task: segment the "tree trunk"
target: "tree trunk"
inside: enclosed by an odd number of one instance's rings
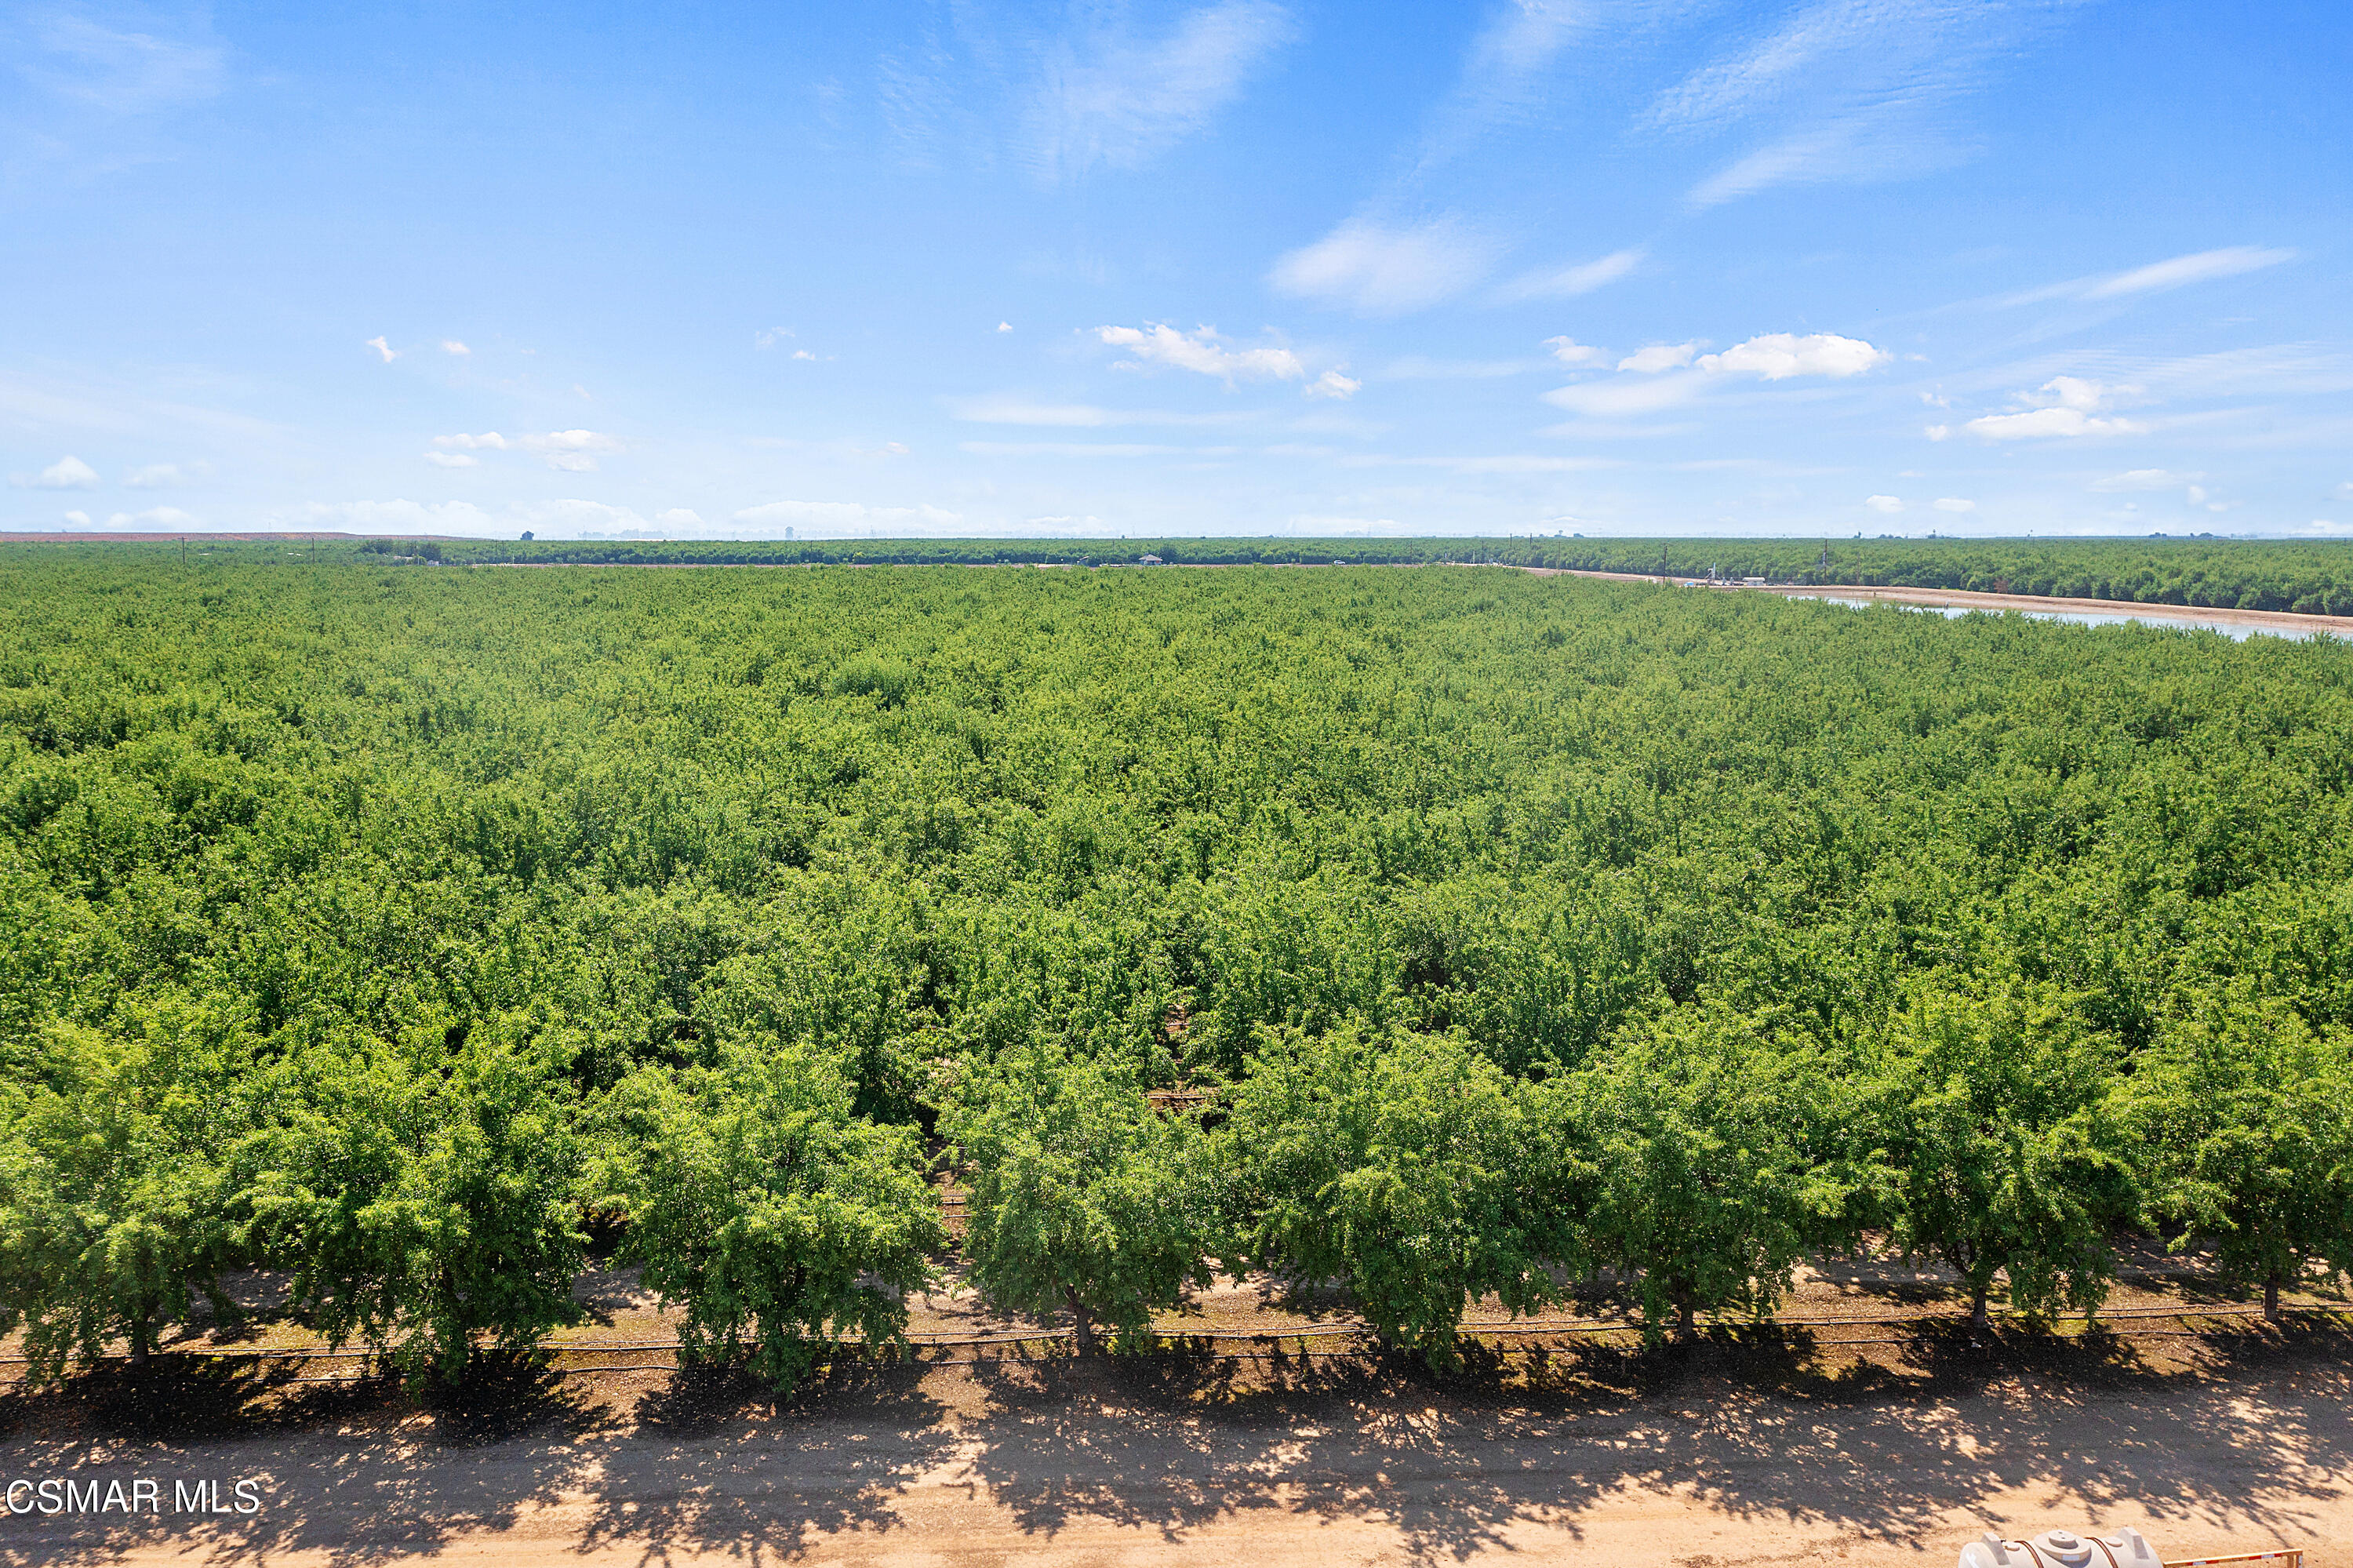
[[[153,1308],[142,1303],[130,1323],[130,1364],[135,1370],[144,1370],[150,1363],[153,1340]]]
[[[1081,1301],[1075,1287],[1065,1285],[1065,1298],[1073,1318],[1078,1353],[1083,1357],[1091,1357],[1096,1353],[1096,1341],[1092,1317]]]
[[[1698,1337],[1695,1323],[1695,1307],[1693,1295],[1688,1287],[1679,1285],[1675,1287],[1673,1298],[1677,1314],[1677,1331],[1679,1340],[1688,1342]]]
[[[2280,1317],[2280,1292],[2281,1279],[2279,1274],[2275,1271],[2267,1276],[2264,1282],[2263,1301],[2263,1311],[2267,1321],[2276,1323]]]
[[[1972,1286],[1970,1320],[1972,1328],[1976,1330],[1984,1330],[1989,1327],[1988,1301],[1989,1293],[1989,1281]]]

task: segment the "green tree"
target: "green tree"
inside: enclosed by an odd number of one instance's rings
[[[1639,1278],[1646,1339],[1657,1342],[1671,1310],[1681,1336],[1694,1335],[1697,1311],[1736,1308],[1763,1315],[1788,1287],[1794,1266],[1813,1245],[1841,1242],[1853,1233],[1858,1196],[1869,1191],[1873,1172],[1852,1151],[1850,1109],[1803,1036],[1771,1039],[1748,1019],[1714,1007],[1693,1007],[1632,1030],[1599,1054],[1589,1066],[1546,1086],[1546,1121],[1589,1149],[1596,1172],[1588,1224],[1595,1258]]]
[[[2353,1037],[2337,1029],[2317,1036],[2292,1010],[2233,989],[2228,995],[2210,995],[2193,1015],[2169,1028],[2130,1080],[2126,1117],[2145,1164],[2147,1195],[2155,1213],[2184,1227],[2170,1245],[2176,1251],[2210,1244],[2221,1278],[2238,1287],[2261,1287],[2266,1317],[2277,1319],[2281,1289],[2303,1282],[2316,1264],[2333,1277],[2353,1271]]]
[[[1107,1326],[1124,1346],[1146,1340],[1154,1312],[1177,1308],[1187,1288],[1208,1285],[1223,1237],[1207,1140],[1194,1118],[1153,1109],[1131,1062],[1073,1057],[1053,1047],[1029,1044],[966,1075],[942,1114],[941,1129],[969,1174],[968,1226],[964,1245],[974,1283],[997,1309],[1042,1315],[1069,1309],[1082,1354],[1094,1353],[1097,1324]]]
[[[1542,1139],[1523,1107],[1525,1090],[1456,1036],[1369,1032],[1354,1020],[1324,1035],[1262,1030],[1249,1077],[1236,1089],[1229,1128],[1237,1208],[1252,1261],[1303,1281],[1342,1280],[1386,1340],[1451,1360],[1465,1304],[1493,1292],[1514,1313],[1534,1312],[1556,1296],[1552,1268],[1584,1263],[1578,1198],[1588,1174],[1571,1144]]]
[[[398,1049],[373,1042],[322,1042],[291,1059],[269,1094],[278,1114],[239,1153],[237,1209],[245,1233],[294,1275],[292,1298],[332,1344],[359,1340],[387,1353],[416,1380],[430,1372],[454,1382],[483,1338],[506,1350],[522,1350],[583,1315],[571,1288],[586,1253],[580,1199],[586,1155],[566,1083],[552,1051],[496,1022],[479,1027],[450,1054],[414,1041]]]
[[[57,1377],[70,1358],[95,1359],[118,1336],[126,1340],[133,1365],[147,1364],[160,1324],[185,1317],[194,1294],[202,1291],[224,1315],[232,1308],[213,1287],[218,1272],[237,1261],[220,1201],[221,1159],[239,1116],[232,1088],[248,1046],[234,1010],[170,1001],[127,1009],[119,1033],[59,1023],[49,1028],[37,1056],[38,1078],[27,1087],[0,1086],[0,1336],[23,1324],[24,1348],[36,1379]]]
[[[748,1340],[753,1372],[786,1392],[853,1332],[868,1345],[904,1340],[907,1294],[933,1280],[930,1256],[946,1245],[937,1198],[923,1179],[923,1153],[913,1128],[879,1126],[853,1114],[857,1086],[839,1057],[803,1044],[766,1052],[735,1051],[716,1069],[642,1069],[617,1089],[608,1114],[618,1139],[617,1196],[629,1222],[624,1255],[642,1263],[646,1284],[687,1308],[680,1337],[686,1361],[732,1360]]]
[[[2134,1210],[2133,1190],[2109,1097],[2109,1052],[2047,988],[2019,986],[1988,998],[1967,997],[1934,985],[1918,988],[1895,1025],[1883,1086],[1883,1136],[1895,1177],[1892,1236],[1905,1255],[1929,1254],[1954,1267],[1970,1298],[1972,1321],[1983,1325],[1994,1277],[2006,1274],[2012,1307],[2036,1316],[2062,1306],[2095,1310],[2115,1271],[2110,1228]]]

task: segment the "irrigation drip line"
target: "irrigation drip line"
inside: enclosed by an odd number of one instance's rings
[[[1273,1342],[1277,1348],[1266,1351],[1220,1352],[1215,1359],[1232,1361],[1346,1358],[1366,1353],[1359,1350],[1310,1350],[1303,1342],[1296,1351],[1286,1353],[1279,1348],[1281,1340],[1330,1337],[1337,1330],[1296,1333],[1171,1337],[1242,1339]],[[631,1362],[548,1366],[544,1371],[559,1378],[601,1372],[676,1373],[680,1367]],[[1014,1364],[1026,1359],[1003,1355],[929,1360],[917,1356],[871,1364],[923,1368]],[[345,1383],[388,1378],[397,1374],[393,1368],[362,1369],[360,1372],[281,1379],[281,1384]],[[1817,1341],[1815,1349],[1921,1344],[1920,1335],[1825,1340]],[[2132,1330],[2111,1336],[2123,1340],[2206,1339],[2218,1337],[2209,1332],[2192,1330]],[[937,1341],[952,1345],[1032,1342],[1067,1338],[1068,1334],[1008,1336],[966,1340]],[[290,1359],[366,1359],[367,1352],[284,1352]],[[1596,1325],[1583,1332],[1639,1332],[1641,1325]],[[1183,1345],[1164,1346],[1140,1354],[1164,1358],[1186,1353]],[[579,1347],[585,1349],[676,1350],[678,1345],[649,1344],[626,1347]],[[2140,1316],[2255,1316],[2251,1311],[2211,1314],[2144,1313]],[[1883,1324],[1891,1319],[1819,1319],[1820,1323]],[[224,1357],[235,1352],[177,1352],[182,1355]],[[1892,1321],[1968,1321],[1947,1317],[1926,1319],[1896,1319]],[[0,1358],[0,1363],[24,1364],[29,1358]],[[2084,1339],[2088,1335],[2052,1335],[2054,1339]],[[812,1364],[828,1369],[837,1363],[829,1360]],[[2302,1310],[2329,1312],[2325,1308]]]
[[[1968,1324],[1966,1314],[1937,1313],[1892,1317],[1715,1319],[1708,1327],[1735,1330],[1902,1325],[1924,1329],[1941,1324]],[[1462,1337],[1641,1332],[1641,1323],[1588,1319],[1461,1324]],[[1159,1338],[1181,1341],[1280,1343],[1283,1340],[1367,1336],[1370,1329],[1357,1325],[1262,1330],[1206,1330],[1164,1334]],[[155,1351],[155,1359],[310,1361],[314,1360],[368,1360],[383,1353],[375,1351],[230,1349]],[[2263,1315],[2261,1308],[2153,1308],[2050,1314],[2042,1322],[2171,1319],[2253,1319]],[[991,1344],[1060,1343],[1073,1339],[1073,1330],[1063,1329],[956,1338],[910,1336],[903,1343],[915,1350]],[[639,1341],[549,1341],[540,1348],[551,1353],[674,1351],[684,1348],[679,1340]],[[2339,1317],[2343,1309],[2322,1306],[2291,1306],[2281,1308],[2283,1315]],[[1988,1325],[2036,1321],[2024,1313],[1989,1313]],[[0,1355],[0,1364],[30,1364],[31,1357]],[[128,1361],[126,1354],[108,1353],[88,1361]],[[1910,1341],[1825,1340],[1823,1344]],[[842,1346],[861,1346],[868,1341],[845,1338]],[[2121,1337],[2168,1337],[2147,1332]],[[2170,1337],[2198,1337],[2196,1330]]]

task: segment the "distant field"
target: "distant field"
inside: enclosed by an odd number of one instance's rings
[[[1477,562],[1665,576],[1762,576],[1776,583],[1915,588],[2353,616],[2353,541],[2258,541],[2186,538],[2037,540],[1430,538],[1411,539],[1192,538],[1094,540],[586,541],[366,540],[349,535],[191,535],[194,546],[254,558],[308,559],[315,554],[416,557],[427,547],[447,561],[638,565],[997,564],[1132,565],[1147,554],[1172,565],[1388,565]],[[0,557],[12,539],[46,538],[44,548],[172,553],[182,547],[176,540],[62,535],[0,535]]]
[[[185,1333],[226,1274],[259,1267],[283,1282],[282,1319],[328,1340],[380,1346],[422,1381],[577,1319],[572,1286],[590,1251],[617,1250],[682,1308],[689,1351],[791,1385],[840,1337],[889,1338],[937,1260],[953,1255],[995,1306],[1134,1347],[1218,1265],[1333,1284],[1382,1339],[1449,1365],[1466,1300],[1533,1312],[1603,1277],[1653,1339],[1704,1315],[1770,1308],[1804,1259],[1867,1244],[1942,1260],[1957,1297],[2039,1313],[2100,1303],[2127,1232],[2197,1244],[2218,1295],[2288,1298],[2353,1260],[2353,648],[1883,611],[1494,571],[476,572],[288,556],[259,543],[207,557],[85,546],[0,553],[0,1324],[41,1375]],[[943,1158],[969,1196],[969,1227],[950,1237],[932,1179]],[[1206,1098],[1163,1111],[1143,1091],[1184,1086]]]

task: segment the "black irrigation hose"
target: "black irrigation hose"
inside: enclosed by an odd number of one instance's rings
[[[583,1366],[552,1366],[545,1370],[558,1377],[614,1372],[677,1373],[679,1367],[634,1363],[594,1363]],[[880,1364],[923,1368],[1016,1364],[1019,1357],[992,1356],[925,1361],[919,1357]],[[1920,1344],[1919,1335],[1889,1337],[1818,1340],[1815,1349]],[[390,1372],[366,1372],[285,1379],[283,1384],[347,1383],[393,1376]],[[2138,1330],[2110,1335],[2123,1340],[2208,1339],[2215,1336],[2198,1330]],[[1303,1334],[1227,1334],[1189,1338],[1250,1339],[1261,1340],[1328,1336],[1341,1330],[1320,1330]],[[1058,1340],[1068,1336],[1049,1334],[932,1342],[955,1345]],[[1286,1359],[1280,1349],[1255,1352],[1221,1352],[1212,1359],[1251,1361]],[[1363,1355],[1359,1350],[1311,1351],[1303,1344],[1292,1359],[1339,1359]],[[2137,1316],[2189,1317],[2198,1316],[2254,1316],[2253,1310],[2221,1313],[2140,1313]],[[360,1358],[364,1352],[286,1352],[309,1359]],[[1597,1325],[1584,1332],[1639,1332],[1641,1325]],[[1891,1319],[1803,1319],[1799,1321],[1827,1324],[1886,1323]],[[581,1349],[673,1350],[676,1345],[650,1344],[627,1347],[588,1346]],[[1144,1353],[1163,1357],[1184,1353],[1181,1348],[1165,1348]],[[1947,1315],[1928,1319],[1897,1319],[1894,1321],[1968,1321]],[[234,1352],[181,1352],[223,1357]],[[2292,1310],[2330,1312],[2328,1308],[2308,1308]],[[815,1367],[831,1367],[834,1361],[814,1362]],[[2082,1339],[2084,1335],[2061,1335],[2053,1338]],[[26,1358],[5,1358],[20,1363]],[[2068,1313],[2070,1319],[2086,1316]]]
[[[1642,1324],[1596,1320],[1535,1320],[1519,1323],[1462,1325],[1464,1337],[1640,1332]],[[1940,1312],[1908,1317],[1768,1319],[1758,1321],[1717,1321],[1713,1327],[1787,1329],[1839,1326],[1928,1325],[1969,1322],[1966,1316]],[[1278,1330],[1207,1330],[1158,1336],[1166,1340],[1264,1342],[1365,1335],[1362,1325]],[[290,1361],[374,1359],[378,1351],[241,1350],[232,1349],[158,1352],[156,1359]],[[1073,1337],[1068,1329],[970,1337],[912,1337],[905,1342],[915,1350],[987,1344],[1060,1343]],[[2260,1308],[2125,1308],[2095,1316],[2114,1319],[2243,1319],[2263,1315]],[[684,1347],[676,1340],[550,1342],[540,1348],[557,1355],[573,1352],[675,1351]],[[2339,1316],[2341,1309],[2322,1306],[2290,1306],[2282,1314]],[[1839,1340],[1820,1341],[1821,1345],[1911,1343],[1915,1337],[1889,1340]],[[2043,1321],[2092,1321],[2095,1313],[2072,1312],[2049,1315]],[[2117,1335],[2121,1338],[2203,1337],[2196,1330]],[[1989,1314],[1989,1324],[2033,1320],[2020,1313]],[[29,1364],[31,1357],[0,1357],[0,1364]],[[91,1361],[128,1361],[127,1355],[106,1354]],[[284,1382],[349,1381],[342,1376],[321,1379],[289,1379]],[[920,1362],[926,1365],[977,1364],[969,1361]],[[554,1368],[566,1373],[596,1368]]]

